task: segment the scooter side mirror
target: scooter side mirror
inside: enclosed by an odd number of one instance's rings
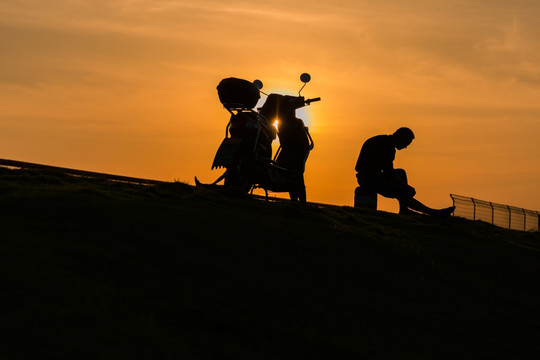
[[[310,74],[306,73],[302,73],[304,74],[301,74],[300,79],[303,83],[307,83],[310,82],[311,78]]]
[[[304,84],[300,90],[299,90],[298,94],[300,97],[300,94],[303,89],[306,85],[311,79],[311,76],[307,73],[303,73],[302,75],[301,73],[300,79]]]
[[[253,81],[253,83],[260,91],[263,87],[263,85],[262,81],[261,81],[257,79]]]

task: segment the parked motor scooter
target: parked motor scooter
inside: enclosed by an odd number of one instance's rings
[[[305,72],[300,79],[304,83],[297,96],[277,94],[264,94],[261,90],[263,86],[259,79],[252,82],[236,78],[223,79],[217,87],[219,99],[231,116],[226,128],[226,135],[215,156],[211,169],[226,168],[225,172],[213,185],[224,179],[224,188],[236,193],[247,193],[257,188],[263,188],[268,196],[268,191],[277,192],[289,192],[291,200],[306,202],[306,195],[303,175],[307,158],[314,145],[308,129],[300,119],[296,118],[296,110],[321,99],[306,99],[299,94],[312,77]],[[272,158],[272,142],[278,135],[281,144]],[[253,110],[260,98],[260,92],[267,96],[266,102],[257,110]],[[277,131],[273,124],[277,119]],[[196,178],[197,185],[201,185]]]

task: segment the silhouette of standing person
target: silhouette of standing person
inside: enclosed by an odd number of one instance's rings
[[[269,119],[278,118],[278,136],[280,143],[281,149],[276,159],[277,163],[290,171],[291,176],[294,178],[294,188],[290,189],[289,193],[291,200],[306,203],[306,189],[304,179],[305,164],[308,156],[311,149],[309,140],[307,130],[302,120],[296,117],[295,110],[299,107],[295,102],[299,101],[297,97],[287,96],[276,94],[270,94],[260,111],[260,113]]]
[[[433,209],[423,204],[414,198],[416,192],[414,188],[408,184],[407,175],[404,169],[394,169],[393,163],[396,153],[396,149],[401,150],[407,148],[412,142],[415,137],[411,129],[403,127],[397,130],[391,135],[381,135],[375,136],[365,141],[361,149],[355,168],[357,175],[356,175],[359,186],[355,191],[355,206],[361,206],[357,198],[365,194],[379,194],[385,197],[398,199],[399,205],[399,214],[411,214],[415,211],[434,216],[447,217],[454,211],[455,207],[450,207],[442,209]]]

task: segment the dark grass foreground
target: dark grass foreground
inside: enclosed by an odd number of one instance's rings
[[[249,198],[237,199],[212,191],[198,189],[179,183],[145,186],[62,175],[0,168],[0,270],[1,290],[0,355],[3,359],[26,358],[90,359],[298,359],[421,358],[438,359],[537,358],[540,353],[540,233],[520,233],[458,218],[443,220],[420,216],[413,217],[341,207],[296,206],[289,203],[269,203]]]

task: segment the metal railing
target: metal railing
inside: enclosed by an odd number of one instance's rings
[[[454,216],[463,217],[468,219],[485,221],[498,226],[510,229],[526,231],[540,231],[540,212],[491,202],[453,194],[450,195],[456,208],[454,212]]]

